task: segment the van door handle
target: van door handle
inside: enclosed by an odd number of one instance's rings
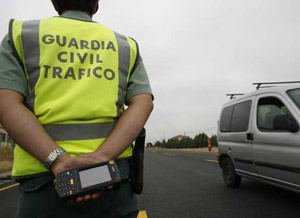
[[[254,134],[252,133],[247,133],[246,135],[246,139],[249,141],[253,141],[254,139]]]

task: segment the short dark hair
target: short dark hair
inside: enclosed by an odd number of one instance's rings
[[[59,15],[61,15],[63,11],[72,10],[82,11],[87,12],[91,14],[93,14],[94,5],[97,0],[54,0],[54,1],[56,5],[56,9]]]

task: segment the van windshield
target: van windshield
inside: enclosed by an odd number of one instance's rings
[[[295,89],[287,91],[287,93],[291,99],[292,99],[299,109],[300,109],[300,89]]]

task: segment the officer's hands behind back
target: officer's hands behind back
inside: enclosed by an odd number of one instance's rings
[[[104,157],[102,157],[95,153],[88,153],[80,156],[74,157],[70,157],[65,151],[63,154],[59,156],[59,158],[55,161],[51,167],[51,169],[55,177],[56,178],[59,173],[62,172],[76,168],[77,168],[97,163],[105,161],[109,161]],[[88,194],[84,196],[77,197],[76,199],[68,200],[68,204],[72,205],[77,204],[81,204],[92,199],[96,199],[99,198],[100,194],[101,193],[97,192],[92,194]],[[54,183],[55,184],[56,183],[56,179],[55,178]]]

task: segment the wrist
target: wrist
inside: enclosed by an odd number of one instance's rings
[[[63,170],[65,166],[64,165],[63,163],[68,159],[70,158],[70,157],[67,152],[63,152],[55,161],[56,162],[52,162],[54,163],[52,164],[50,169],[55,176]]]
[[[113,160],[115,157],[113,157],[107,153],[102,151],[103,150],[96,150],[94,153],[95,158],[100,162]]]

